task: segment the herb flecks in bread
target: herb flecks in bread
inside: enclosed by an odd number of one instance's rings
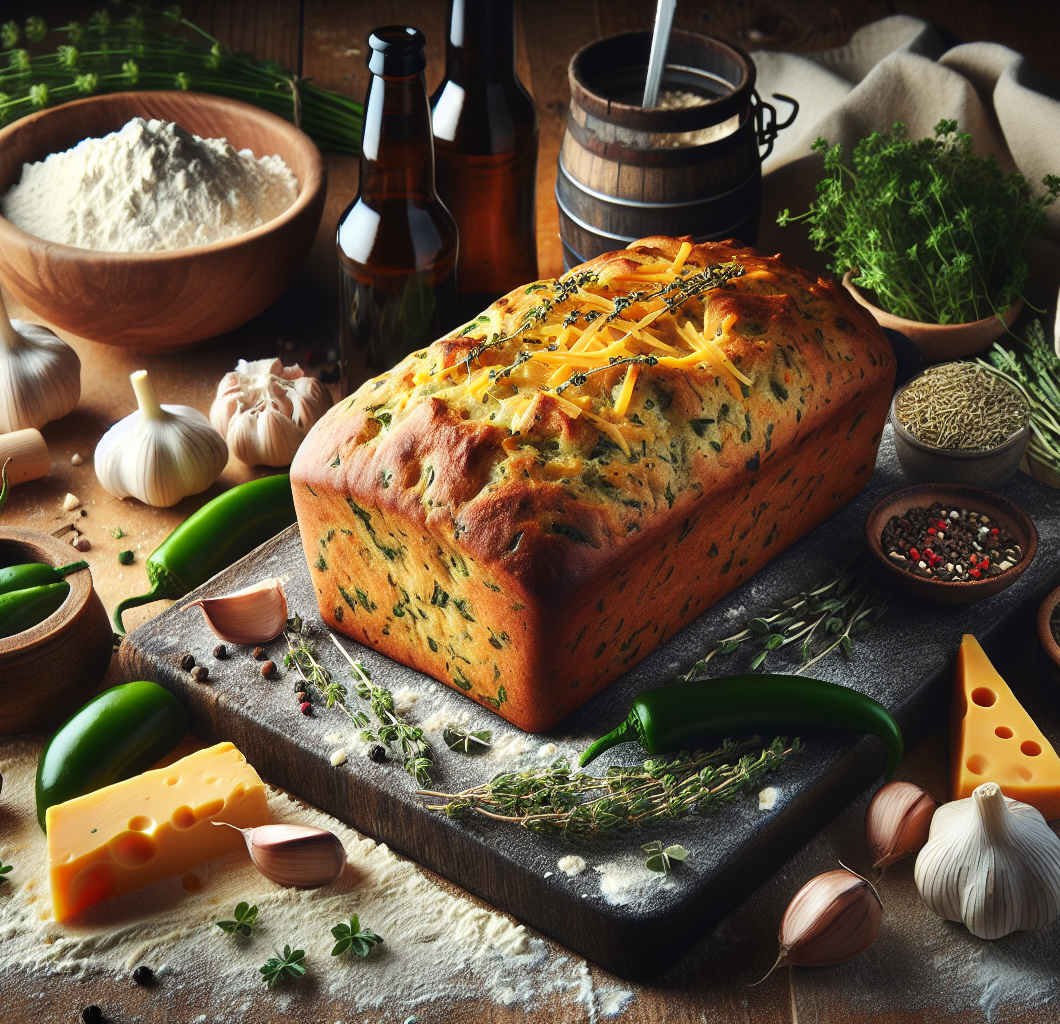
[[[538,281],[501,299],[479,317],[365,385],[325,416],[307,438],[292,468],[296,506],[323,616],[332,626],[454,685],[523,727],[547,728],[855,494],[869,478],[893,380],[893,358],[880,330],[832,283],[812,279],[780,258],[735,245],[652,238],[584,264],[556,281]]]

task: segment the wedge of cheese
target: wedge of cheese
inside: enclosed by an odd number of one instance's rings
[[[1060,757],[992,665],[974,636],[965,634],[958,656],[952,707],[950,744],[951,800],[970,797],[975,788],[988,780],[997,783],[1005,795],[1033,806],[1048,820],[1060,819]]]
[[[133,891],[245,846],[243,837],[236,829],[214,825],[221,821],[244,829],[271,822],[263,782],[233,743],[225,742],[194,753],[164,768],[156,769],[47,809],[47,835],[50,885],[55,921],[61,921],[100,901]]]

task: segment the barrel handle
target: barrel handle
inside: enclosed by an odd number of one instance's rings
[[[772,98],[784,101],[792,106],[791,114],[782,122],[778,122],[776,109],[773,105],[762,100],[755,89],[752,95],[758,145],[767,147],[766,152],[760,155],[760,159],[765,160],[772,152],[776,138],[780,131],[790,126],[799,112],[799,102],[792,97],[776,93],[772,94]]]

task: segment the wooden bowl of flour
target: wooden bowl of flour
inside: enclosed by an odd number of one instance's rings
[[[293,279],[312,246],[323,208],[326,178],[321,154],[307,135],[283,119],[254,106],[225,98],[187,92],[132,92],[92,97],[37,112],[0,130],[0,195],[20,181],[23,163],[38,162],[85,139],[116,132],[133,117],[171,121],[201,138],[227,138],[236,150],[250,149],[256,157],[279,155],[298,179],[299,192],[295,203],[268,223],[232,238],[200,246],[153,253],[119,253],[77,248],[36,238],[0,216],[0,283],[39,318],[71,335],[148,352],[175,351],[196,346],[249,320],[270,305]]]

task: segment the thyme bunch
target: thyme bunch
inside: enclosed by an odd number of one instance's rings
[[[780,225],[806,220],[810,239],[817,249],[832,254],[829,269],[840,276],[849,270],[860,271],[858,285],[874,290],[887,311],[910,320],[951,324],[972,322],[1009,308],[1019,297],[1028,278],[1028,265],[1021,254],[1029,238],[1045,230],[1045,210],[1060,194],[1060,177],[1046,174],[1037,196],[1020,173],[1004,174],[994,156],[976,156],[970,134],[958,132],[956,120],[941,120],[932,137],[910,140],[905,125],[897,122],[889,135],[877,132],[857,143],[848,166],[841,147],[817,138],[812,149],[823,152],[826,177],[817,185],[817,197],[807,212],[796,216],[786,209],[777,217]]]
[[[708,663],[715,655],[731,653],[747,642],[761,649],[749,666],[752,671],[761,666],[772,651],[798,644],[802,663],[796,674],[800,674],[818,661],[837,650],[848,660],[854,660],[853,638],[864,633],[886,612],[890,589],[880,578],[866,550],[863,546],[835,575],[812,590],[802,592],[781,602],[779,606],[750,619],[739,632],[722,640],[681,679],[688,682],[705,671]]]
[[[296,669],[306,686],[316,690],[324,701],[327,708],[338,707],[361,732],[361,738],[368,742],[397,745],[402,752],[404,768],[421,785],[429,784],[433,757],[432,750],[421,729],[403,721],[395,708],[393,696],[387,688],[372,682],[369,670],[359,662],[353,660],[330,631],[329,637],[348,662],[355,679],[354,688],[357,696],[369,703],[377,724],[374,731],[369,728],[370,720],[364,711],[351,707],[347,687],[333,679],[330,673],[317,659],[301,618],[296,615],[289,619],[284,635],[288,648],[284,663]]]
[[[1021,390],[1030,407],[1031,436],[1027,453],[1055,473],[1060,474],[1060,359],[1047,340],[1040,320],[1035,319],[1027,329],[1025,339],[1009,350],[996,342],[988,355],[989,363],[979,359],[981,365],[990,367],[1007,381]]]
[[[557,836],[572,842],[583,844],[693,815],[707,815],[744,794],[756,791],[765,775],[780,768],[790,754],[801,752],[802,746],[798,738],[789,745],[780,737],[762,749],[757,739],[741,743],[727,740],[717,749],[649,759],[639,765],[610,767],[603,778],[576,771],[563,756],[547,767],[499,775],[488,782],[457,793],[423,791],[419,794],[442,802],[429,803],[427,808],[457,820],[477,815],[517,825],[540,834]]]
[[[51,105],[92,95],[133,90],[189,90],[231,97],[260,106],[299,125],[324,149],[357,154],[362,122],[362,105],[343,95],[320,89],[274,62],[233,54],[215,38],[184,17],[179,7],[113,0],[107,8],[93,13],[85,23],[74,21],[56,29],[67,40],[52,53],[38,52],[50,29],[41,17],[30,17],[22,28],[12,20],[0,25],[0,126]]]

